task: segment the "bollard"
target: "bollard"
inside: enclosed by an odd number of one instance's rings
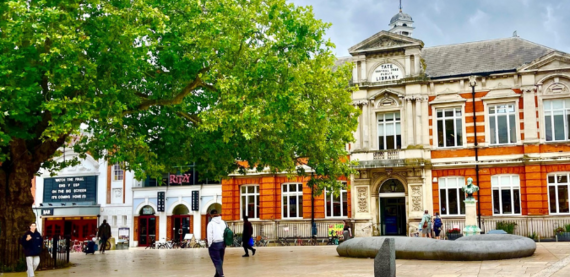
[[[396,277],[396,265],[395,261],[396,257],[395,248],[395,238],[385,238],[380,249],[379,250],[374,260],[374,277]]]

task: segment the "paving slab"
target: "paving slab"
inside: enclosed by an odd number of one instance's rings
[[[87,255],[81,254],[71,254],[72,267],[64,269],[37,272],[36,277],[116,277],[133,277],[156,276],[162,277],[195,276],[214,276],[213,266],[206,249],[148,250],[137,248],[128,250],[110,251],[106,254]],[[258,248],[257,255],[242,259],[243,248],[227,248],[224,266],[225,276],[232,277],[273,276],[279,277],[308,276],[312,277],[323,276],[369,277],[374,275],[373,259],[345,258],[339,257],[334,246],[293,246],[289,247],[272,247]],[[570,242],[561,242],[557,243],[537,243],[537,252],[531,257],[507,260],[458,262],[406,260],[396,260],[397,276],[407,277],[416,276],[455,276],[459,277],[478,276],[484,277],[497,276],[554,276],[558,277],[570,276]],[[26,273],[6,273],[1,277],[25,277]]]

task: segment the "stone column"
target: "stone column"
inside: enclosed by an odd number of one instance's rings
[[[405,123],[406,129],[406,140],[404,144],[403,142],[403,147],[405,144],[406,148],[408,145],[412,145],[414,142],[414,136],[413,138],[414,130],[412,107],[412,100],[409,96],[405,98],[406,104],[406,116],[405,120],[406,124]]]
[[[354,83],[355,83],[359,82],[358,77],[358,67],[356,62],[355,62],[352,73],[353,77],[352,75],[353,79],[352,77]]]
[[[362,138],[363,136],[362,147],[364,149],[369,149],[369,128],[370,130],[369,124],[369,120],[368,103],[362,106]]]
[[[421,65],[420,61],[421,57],[419,55],[415,55],[415,74],[419,74],[421,71]]]
[[[423,122],[422,131],[423,145],[426,150],[430,145],[429,132],[429,107],[428,98],[429,97],[425,96],[422,102],[422,116],[423,114],[422,121]]]
[[[367,67],[366,60],[365,58],[361,60],[361,82],[366,82],[368,77],[367,74]]]
[[[362,113],[357,119],[357,121],[358,123],[356,132],[354,133],[355,141],[354,146],[352,150],[354,150],[361,149],[362,147],[361,128],[362,130]],[[362,106],[360,105],[356,106],[361,110],[362,110]]]
[[[536,86],[527,86],[521,88],[523,94],[524,112],[524,143],[539,143],[538,135],[536,110],[535,102],[535,98]]]
[[[422,130],[423,126],[422,121],[422,116],[423,116],[421,111],[422,99],[418,96],[415,101],[415,136],[414,134],[415,141],[415,145],[421,145],[422,143]]]

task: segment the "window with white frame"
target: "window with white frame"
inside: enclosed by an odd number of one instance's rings
[[[437,134],[438,143],[438,147],[453,147],[462,146],[463,142],[462,119],[462,108],[447,108],[445,109],[440,109],[436,110]]]
[[[569,181],[570,177],[568,173],[558,173],[556,174],[548,175],[547,180],[548,186],[549,200],[549,204],[550,214],[566,214],[570,213],[569,200],[569,189],[570,184]]]
[[[492,194],[493,202],[493,214],[500,215],[504,215],[521,214],[520,193],[520,180],[519,175],[496,175],[491,177]]]
[[[438,179],[439,193],[440,214],[443,216],[448,215],[465,215],[465,193],[461,191],[461,187],[466,183],[464,177],[443,177]]]
[[[497,105],[492,105],[488,106],[489,116],[489,126],[490,144],[505,144],[516,143],[516,121],[515,104],[499,104]]]
[[[124,176],[124,172],[121,168],[121,166],[118,162],[117,164],[114,164],[113,169],[113,180],[116,181],[123,180]]]
[[[570,130],[569,126],[570,118],[570,99],[560,99],[556,100],[543,100],[545,119],[545,135],[546,141],[563,141],[570,140]]]
[[[259,218],[259,185],[243,185],[240,190],[241,194],[241,199],[240,203],[241,207],[241,216],[243,219],[243,215],[247,215],[249,219],[250,218]]]
[[[379,150],[401,149],[401,123],[400,112],[395,112],[391,113],[377,114],[378,129]]]
[[[300,183],[294,183],[290,184],[282,184],[282,218],[303,218],[303,185]]]
[[[346,186],[346,182],[342,182],[342,187],[340,190],[338,195],[336,195],[331,191],[330,191],[325,188],[324,192],[325,196],[325,215],[327,218],[338,217],[348,217],[348,200]]]

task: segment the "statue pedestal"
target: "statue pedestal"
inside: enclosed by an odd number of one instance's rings
[[[477,224],[477,219],[476,206],[477,200],[471,199],[466,199],[468,200],[464,200],[465,206],[465,227],[463,231],[464,236],[478,235],[481,231]]]

